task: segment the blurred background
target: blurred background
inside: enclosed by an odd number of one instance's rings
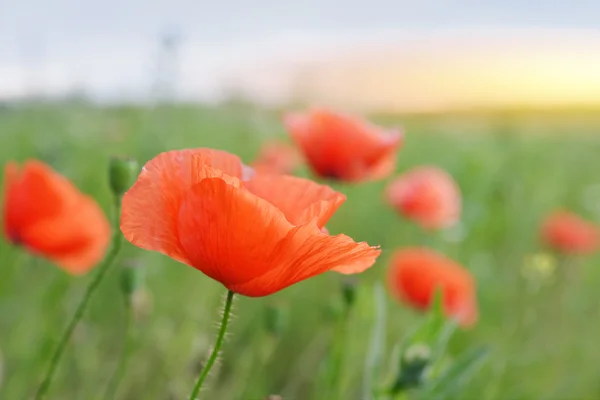
[[[330,105],[383,111],[432,111],[494,107],[568,107],[597,105],[600,88],[600,35],[595,17],[600,10],[600,5],[590,1],[580,2],[576,8],[569,4],[546,5],[542,2],[495,1],[481,2],[462,0],[449,3],[439,0],[412,2],[386,0],[338,2],[312,0],[282,4],[260,1],[194,2],[190,1],[154,2],[150,5],[140,1],[73,2],[60,0],[49,3],[30,0],[4,4],[0,19],[0,100],[83,97],[102,102],[147,102],[162,95],[178,101],[218,102],[235,96],[270,105],[299,101],[322,102]]]
[[[106,174],[107,160],[112,155],[131,155],[143,163],[162,151],[192,147],[215,147],[238,154],[247,164],[256,158],[262,145],[273,139],[290,142],[280,119],[283,111],[317,105],[365,115],[380,125],[405,129],[405,144],[398,154],[397,174],[420,164],[434,164],[447,170],[457,181],[464,199],[461,223],[433,237],[383,205],[382,194],[387,180],[356,185],[334,183],[349,198],[327,228],[383,247],[379,263],[360,277],[340,399],[361,399],[361,379],[373,317],[372,284],[385,280],[387,264],[394,249],[425,244],[456,260],[471,272],[477,281],[480,321],[474,328],[459,332],[450,344],[451,355],[479,343],[492,347],[490,362],[453,399],[600,399],[600,302],[598,298],[600,271],[597,255],[573,258],[557,255],[539,242],[539,226],[547,212],[565,207],[592,221],[600,222],[600,2],[389,0],[356,1],[306,0],[293,2],[249,1],[139,1],[2,0],[0,7],[0,162],[38,158],[50,164],[109,210],[111,203]],[[252,400],[279,393],[285,399],[334,399],[324,388],[328,349],[335,335],[331,321],[339,310],[339,275],[325,274],[263,299],[239,298],[221,366],[214,374],[205,398]],[[137,346],[118,399],[186,399],[212,341],[223,287],[198,273],[165,257],[127,246],[119,264],[139,266],[147,277],[138,296]],[[72,314],[91,275],[74,279],[46,262],[0,241],[0,351],[3,367],[0,399],[28,399],[40,378],[57,337]],[[75,335],[52,388],[51,399],[100,399],[121,351],[123,313],[116,274],[105,281]],[[422,316],[388,296],[387,342],[390,349]],[[308,176],[305,165],[296,173]],[[273,308],[278,322],[273,329]]]

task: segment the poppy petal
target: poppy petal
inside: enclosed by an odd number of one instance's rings
[[[44,164],[38,161],[28,161],[24,166],[23,170],[19,171],[17,165],[10,163],[6,166],[5,174],[9,183],[7,190],[7,197],[5,207],[5,229],[12,236],[20,236],[19,230],[41,220],[55,216],[68,209],[79,200],[80,194],[73,184]]]
[[[90,198],[82,197],[77,206],[72,207],[69,211],[58,216],[40,221],[28,227],[22,231],[22,240],[32,251],[40,253],[55,262],[68,272],[75,274],[85,273],[101,260],[109,243],[110,237],[110,226],[99,206]]]
[[[305,225],[295,227],[288,222],[282,212],[271,204],[242,187],[236,187],[219,178],[209,178],[195,185],[186,195],[179,214],[179,235],[183,247],[192,265],[234,292],[248,296],[263,296],[273,293],[299,281],[340,266],[362,264],[373,264],[380,251],[363,243],[356,243],[349,237],[342,235],[332,237],[322,233],[315,221]]]
[[[380,179],[392,172],[395,165],[395,154],[402,142],[402,132],[395,130],[389,131],[371,124],[364,120],[322,109],[314,109],[307,113],[301,114],[295,113],[284,116],[284,122],[288,131],[301,148],[307,160],[315,172],[322,176],[351,181],[357,181],[369,179]]]
[[[284,214],[275,207],[242,187],[237,187],[220,178],[208,178],[193,186],[184,196],[178,218],[178,233],[182,247],[192,266],[231,289],[235,284],[250,280],[254,277],[267,273],[272,267],[272,254],[280,242],[293,227],[285,218]]]
[[[266,296],[298,282],[327,271],[350,266],[360,265],[363,270],[373,265],[380,254],[380,250],[363,242],[359,243],[354,242],[350,237],[343,235],[331,236],[321,233],[319,228],[313,223],[294,228],[281,242],[271,260],[275,267],[268,272],[249,281],[230,286],[230,290],[252,297]]]
[[[372,164],[369,175],[371,179],[377,180],[382,179],[388,176],[394,172],[396,164],[397,154],[397,148],[401,142],[401,136],[399,133],[396,137],[396,142],[392,144],[387,144],[387,148],[382,151],[382,155]]]
[[[123,212],[121,218],[121,229],[125,237],[133,244],[144,249],[157,251],[167,255],[181,262],[190,264],[180,243],[177,228],[177,218],[180,206],[185,193],[196,183],[207,177],[220,176],[224,173],[233,177],[241,177],[242,171],[242,165],[238,157],[222,151],[207,149],[189,149],[180,151],[173,151],[160,154],[145,165],[135,184],[123,197]]]
[[[396,251],[392,257],[388,274],[388,283],[391,291],[395,297],[408,303],[418,309],[424,310],[430,307],[436,291],[441,289],[443,293],[443,302],[445,314],[450,317],[456,318],[463,326],[469,326],[476,322],[477,316],[476,283],[470,273],[452,260],[432,250],[424,248],[408,248]]]
[[[295,168],[300,164],[300,156],[297,149],[286,143],[282,142],[270,142],[263,145],[257,158],[252,164],[252,166],[256,171],[264,173],[272,173],[287,174],[292,173]]]
[[[415,221],[425,229],[437,229],[449,227],[459,220],[461,211],[461,200],[460,189],[453,179],[446,171],[434,166],[422,166],[413,168],[391,182],[386,189],[387,201],[407,218]]]
[[[10,162],[5,166],[4,177],[5,186],[4,191],[3,218],[4,235],[11,241],[18,241],[18,233],[17,229],[19,216],[17,217],[14,207],[16,203],[17,191],[16,189],[18,185],[19,171],[16,163]]]
[[[245,186],[255,195],[268,201],[284,213],[288,221],[294,225],[300,225],[305,224],[317,218],[319,227],[323,227],[346,199],[344,195],[335,191],[327,186],[318,184],[309,180],[290,176],[271,174],[256,174]]]

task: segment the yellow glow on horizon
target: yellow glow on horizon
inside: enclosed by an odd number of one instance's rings
[[[550,37],[533,40],[497,40],[490,43],[454,40],[446,40],[401,48],[369,50],[335,58],[317,67],[310,83],[311,97],[323,102],[367,109],[434,110],[453,108],[486,107],[600,105],[600,35],[582,40],[563,40]]]

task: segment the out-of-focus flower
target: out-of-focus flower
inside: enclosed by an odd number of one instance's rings
[[[269,142],[262,147],[258,156],[252,165],[253,168],[259,173],[270,173],[291,174],[299,165],[301,161],[301,157],[296,148],[282,142]]]
[[[446,171],[434,166],[421,166],[412,169],[403,174],[390,183],[386,190],[386,199],[395,209],[407,218],[415,221],[425,229],[438,229],[448,227],[454,224],[459,220],[461,211],[461,197],[459,189],[452,177]]]
[[[299,146],[312,169],[316,174],[322,177],[354,182],[382,179],[394,171],[396,160],[396,154],[402,143],[402,133],[397,130],[387,130],[370,124],[360,119],[326,110],[315,109],[304,113],[292,113],[285,116],[284,122],[290,134]]]
[[[211,149],[196,149],[162,153],[146,164],[134,186],[124,195],[121,229],[127,240],[138,247],[163,253],[181,262],[194,267],[236,293],[252,297],[269,295],[295,283],[330,270],[346,273],[358,273],[373,265],[381,250],[364,243],[357,243],[345,235],[330,236],[321,232],[322,228],[346,198],[327,186],[317,184],[309,180],[278,174],[245,174],[247,170],[235,155]]]
[[[466,326],[473,325],[477,320],[478,316],[476,296],[476,285],[470,273],[452,260],[432,250],[424,248],[407,248],[396,251],[391,260],[388,276],[388,284],[392,293],[399,299],[406,302],[419,310],[424,310],[429,308],[433,300],[436,290],[441,290],[444,310],[448,317],[456,318],[461,325]]]
[[[556,251],[567,254],[587,254],[597,251],[600,237],[598,227],[591,222],[585,220],[570,211],[563,210],[559,210],[548,215],[543,222],[541,228],[541,235],[542,241]]]
[[[8,163],[5,169],[4,232],[7,239],[14,244],[20,244],[33,253],[49,259],[68,272],[74,274],[83,274],[93,267],[103,256],[110,240],[110,225],[97,203],[91,198],[81,193],[73,184],[46,165],[38,161],[29,161],[21,168],[15,163]]]

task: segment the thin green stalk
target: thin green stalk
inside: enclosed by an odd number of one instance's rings
[[[125,316],[123,334],[123,345],[117,367],[108,385],[104,399],[108,400],[115,398],[120,383],[124,375],[133,349],[133,338],[132,327],[133,311],[128,299],[125,304]]]
[[[226,299],[222,318],[215,345],[211,354],[207,362],[203,368],[191,394],[189,400],[196,400],[203,383],[208,375],[218,356],[223,343],[231,311],[234,294],[232,291],[228,291]]]
[[[330,371],[331,373],[329,380],[329,390],[333,392],[334,396],[328,398],[337,399],[342,399],[344,389],[345,363],[344,361],[347,342],[348,338],[347,333],[350,329],[349,329],[351,310],[346,308],[343,313],[343,314],[336,324],[333,351],[333,360]]]
[[[82,317],[92,296],[116,258],[120,250],[122,242],[122,236],[118,226],[118,222],[120,217],[121,199],[119,195],[115,199],[114,215],[115,225],[112,240],[112,247],[109,253],[98,268],[98,272],[94,278],[89,284],[84,295],[77,308],[72,318],[60,340],[58,345],[52,357],[44,378],[37,391],[35,397],[36,400],[40,400],[44,398],[50,386],[57,366],[72,335],[75,328]]]

